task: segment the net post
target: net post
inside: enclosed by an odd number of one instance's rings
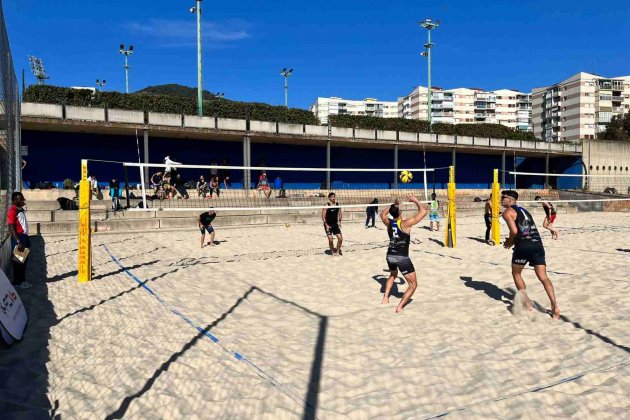
[[[500,199],[500,185],[498,181],[498,169],[494,169],[493,173],[492,194],[491,204],[492,212],[491,235],[492,240],[495,246],[499,246],[500,242],[500,226],[499,221]]]
[[[445,247],[454,248],[456,247],[456,195],[455,172],[455,168],[452,164],[449,168],[448,199],[447,212],[447,221],[446,236],[444,244]]]
[[[427,170],[423,171],[423,179],[424,191],[424,195],[425,201],[428,201],[428,194],[427,177]],[[425,168],[426,170],[426,167]]]
[[[140,166],[140,172],[141,190],[143,206],[144,209],[147,209],[146,191],[145,186],[144,170],[144,166]]]
[[[81,179],[79,189],[79,225],[78,240],[79,244],[78,249],[78,281],[82,283],[87,282],[91,280],[92,267],[91,262],[91,231],[90,208],[91,186],[87,178],[87,160],[83,159],[81,162]]]

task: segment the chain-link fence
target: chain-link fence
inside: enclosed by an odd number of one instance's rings
[[[20,106],[18,84],[14,69],[7,31],[3,12],[2,1],[0,0],[0,268],[6,270],[10,255],[9,248],[9,234],[6,221],[6,215],[10,201],[11,193],[20,187],[21,181],[20,137],[19,122],[19,112]]]

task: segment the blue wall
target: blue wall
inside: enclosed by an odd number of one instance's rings
[[[135,136],[115,136],[74,133],[42,132],[24,130],[22,134],[22,143],[29,148],[28,164],[22,177],[32,185],[41,181],[61,182],[67,178],[77,181],[80,175],[80,162],[81,158],[116,161],[137,162],[138,156]],[[187,164],[211,164],[213,160],[220,164],[225,158],[230,165],[243,165],[243,147],[241,142],[211,141],[183,139],[149,138],[150,162],[160,163],[167,154],[174,160]],[[306,146],[258,143],[251,143],[252,166],[283,167],[326,167],[326,146]],[[501,155],[487,155],[458,153],[456,157],[456,181],[459,188],[490,188],[493,168],[501,169]],[[332,147],[331,166],[339,168],[393,168],[394,149],[365,149],[342,147]],[[448,181],[448,170],[452,157],[451,153],[412,151],[399,149],[399,168],[424,168],[426,159],[426,168],[443,168],[427,174],[428,188],[445,188]],[[332,188],[367,187],[387,188],[393,183],[394,174],[390,172],[331,172]],[[274,171],[267,174],[271,181],[280,176],[287,187],[316,187],[325,181],[326,172],[314,172]],[[112,178],[124,179],[123,165],[107,163],[90,162],[89,169],[104,184]],[[517,170],[529,172],[544,172],[544,158],[523,158],[508,156],[506,160],[506,170],[511,171],[516,166]],[[551,172],[562,173],[581,169],[580,159],[563,157],[550,159]],[[200,174],[208,175],[207,171],[187,169],[179,170],[186,180],[196,180]],[[128,177],[131,183],[139,183],[139,170],[129,167]],[[422,188],[423,173],[417,172],[412,184],[407,187]],[[521,184],[527,177],[518,178],[518,189],[536,186],[540,180],[531,179],[529,185]],[[242,171],[231,171],[232,182],[242,183]],[[143,138],[139,132],[140,157],[144,159]],[[256,180],[258,174],[252,172],[252,181]]]

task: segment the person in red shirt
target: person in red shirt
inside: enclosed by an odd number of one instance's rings
[[[25,248],[31,248],[29,237],[28,224],[24,208],[25,202],[24,196],[21,192],[17,191],[12,193],[12,205],[9,209],[8,214],[8,226],[11,237],[11,243],[12,249],[17,248],[18,251],[23,252]],[[27,289],[31,287],[30,283],[26,282],[25,277],[26,266],[28,258],[23,263],[13,260],[13,273],[14,280],[13,284],[19,288],[23,289]]]

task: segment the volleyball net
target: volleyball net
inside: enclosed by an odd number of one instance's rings
[[[501,185],[502,189],[511,189],[519,192],[519,202],[526,203],[535,202],[537,198],[547,201],[561,203],[616,202],[630,202],[630,173],[608,174],[560,174],[505,171],[505,182]]]
[[[117,174],[112,180],[98,183],[103,186],[103,199],[117,197],[121,202],[121,206],[137,210],[155,210],[172,211],[193,210],[242,211],[272,209],[277,210],[315,210],[327,207],[329,194],[334,192],[339,207],[364,210],[368,206],[383,206],[397,201],[407,207],[405,196],[410,193],[425,203],[430,202],[432,192],[446,201],[449,176],[448,167],[440,168],[320,168],[257,166],[243,166],[164,164],[150,164],[130,162],[101,162],[90,162],[91,168],[108,165],[107,172]],[[411,179],[403,178],[403,174],[411,173]]]

